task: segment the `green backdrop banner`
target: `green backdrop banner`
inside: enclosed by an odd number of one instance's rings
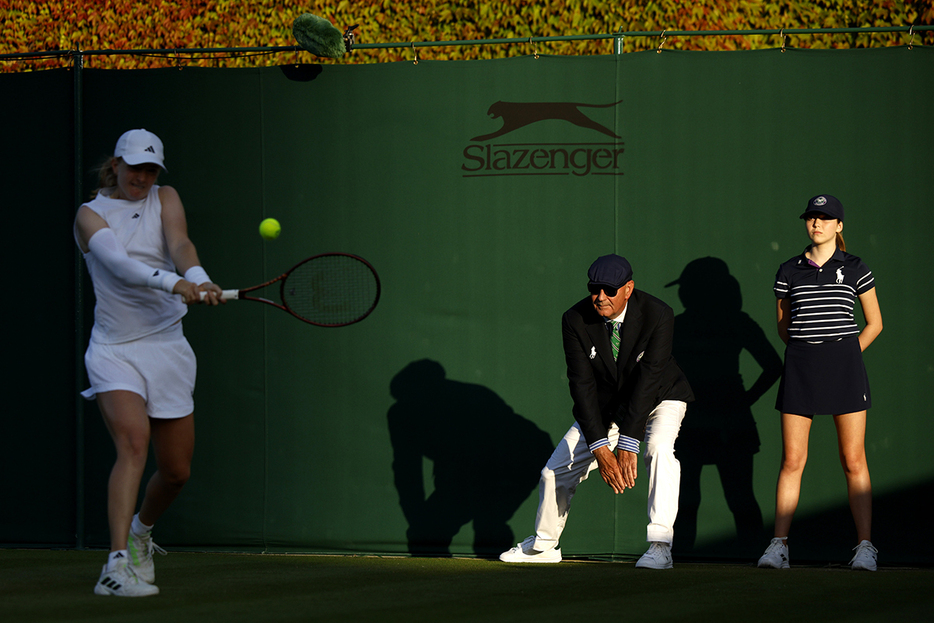
[[[164,139],[168,172],[159,180],[180,190],[192,235],[209,275],[227,289],[271,279],[310,254],[333,251],[358,253],[377,267],[384,292],[376,311],[360,324],[334,330],[308,326],[270,307],[243,302],[190,310],[184,328],[199,358],[196,410],[198,441],[190,484],[157,528],[162,546],[258,551],[490,554],[505,549],[532,531],[538,471],[572,421],[560,334],[560,314],[586,294],[586,269],[596,256],[616,251],[632,261],[637,286],[671,303],[679,317],[677,340],[696,385],[727,388],[738,401],[782,354],[771,287],[777,266],[808,243],[799,215],[808,198],[821,192],[839,196],[847,208],[846,245],[873,269],[886,329],[865,355],[876,405],[870,413],[867,448],[875,488],[875,541],[888,561],[931,562],[931,545],[904,542],[901,525],[922,523],[934,472],[927,448],[934,414],[924,391],[934,380],[930,353],[932,290],[922,279],[932,266],[925,249],[932,228],[934,93],[934,50],[918,47],[852,51],[652,52],[600,57],[524,57],[505,60],[211,70],[84,71],[80,119],[85,164],[101,161],[123,130],[144,126]],[[74,365],[85,345],[56,332],[65,324],[39,315],[12,339],[11,358],[36,350],[35,335],[43,334],[42,363],[17,367],[13,436],[6,436],[3,455],[23,480],[3,485],[6,509],[35,501],[34,490],[50,491],[39,523],[4,511],[3,543],[69,543],[79,509],[86,544],[106,546],[105,485],[114,450],[92,403],[77,403]],[[42,255],[35,258],[36,236],[18,237],[11,249],[29,260],[33,304],[71,314],[75,267],[71,245],[70,131],[70,71],[0,76],[0,84],[21,94],[0,104],[29,157],[6,163],[14,204],[45,212]],[[768,541],[781,444],[772,385],[750,408],[761,446],[747,466],[719,470],[682,452],[693,475],[684,499],[700,507],[679,519],[677,553],[742,559],[757,556]],[[855,539],[831,419],[817,418],[795,529],[797,558],[846,559]],[[635,555],[645,548],[646,480],[644,469],[635,489],[616,497],[597,477],[580,488],[562,542],[565,555]],[[709,403],[690,408],[685,426],[727,436],[738,426]],[[723,477],[752,479],[755,499],[726,500]],[[720,280],[684,268],[705,257],[720,258],[732,277]],[[262,242],[256,228],[265,216],[279,219],[284,233],[274,242]],[[48,292],[47,274],[60,274],[65,293]],[[76,309],[79,327],[90,322],[90,301]],[[82,430],[74,430],[76,408],[84,414]]]

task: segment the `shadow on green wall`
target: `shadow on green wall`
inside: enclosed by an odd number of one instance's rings
[[[678,285],[678,296],[686,311],[675,317],[673,354],[694,389],[695,401],[690,404],[675,448],[682,471],[679,512],[675,528],[674,551],[690,554],[695,545],[699,507],[701,502],[701,471],[706,464],[716,466],[727,505],[733,516],[736,530],[736,542],[729,547],[741,556],[751,556],[760,549],[764,533],[762,512],[755,496],[753,481],[753,459],[760,447],[760,440],[751,408],[782,374],[782,361],[760,326],[742,310],[741,287],[724,261],[714,257],[702,257],[687,263],[679,278],[666,286]],[[740,373],[740,354],[747,350],[761,368],[760,376],[747,388]]]
[[[530,421],[517,414],[501,397],[487,387],[446,379],[445,369],[436,361],[424,359],[409,364],[394,376],[389,388],[396,401],[387,414],[393,453],[393,473],[401,507],[408,523],[407,538],[409,553],[418,556],[450,556],[450,543],[463,526],[472,521],[475,554],[482,557],[495,556],[516,544],[515,537],[507,522],[537,487],[540,471],[554,449],[551,437]],[[424,476],[424,458],[433,464],[430,481]]]
[[[924,566],[934,565],[934,542],[927,538],[923,524],[917,524],[917,518],[931,518],[930,501],[934,495],[934,480],[873,497],[873,544],[880,550],[879,563],[881,567],[897,565]],[[852,556],[852,549],[856,544],[856,534],[851,513],[847,504],[843,503],[818,513],[796,517],[789,538],[791,565],[846,565]],[[756,552],[752,557],[743,555],[734,539],[723,539],[699,544],[691,553],[675,552],[676,559],[700,559],[746,560],[753,565],[762,552]],[[768,543],[767,537],[759,544],[762,551]],[[841,494],[845,497],[844,487],[841,479]]]

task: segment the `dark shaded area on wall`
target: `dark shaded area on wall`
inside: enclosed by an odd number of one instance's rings
[[[889,493],[873,496],[873,543],[879,550],[879,565],[883,568],[887,566],[934,566],[934,543],[915,534],[923,534],[925,526],[916,519],[931,517],[930,501],[934,495],[934,481],[927,482]],[[847,504],[843,503],[820,513],[796,516],[789,537],[789,553],[792,565],[822,565],[845,566],[851,560],[856,542],[856,534],[851,512]],[[696,559],[742,559],[754,565],[762,551],[757,551],[750,557],[737,547],[736,539],[726,538],[707,542],[696,546],[692,552],[675,552],[675,557],[683,560]],[[763,551],[771,535],[770,531],[760,544]],[[841,477],[840,495],[845,498],[845,489]],[[909,535],[906,531],[906,524],[915,531]],[[766,526],[771,530],[771,522]]]
[[[310,64],[297,64],[295,65],[289,65],[281,66],[280,69],[285,77],[292,81],[303,82],[308,82],[313,80],[319,76],[323,70],[322,65]]]
[[[3,245],[3,261],[12,271],[4,312],[5,323],[3,384],[6,391],[0,459],[0,543],[69,546],[75,545],[77,498],[80,494],[75,410],[78,402],[75,368],[85,346],[77,343],[75,325],[77,252],[72,233],[74,214],[74,125],[71,110],[74,75],[66,69],[40,72],[4,75],[0,89],[0,117],[3,121],[4,161],[0,171],[4,206],[10,216],[17,215],[20,225],[7,236]]]
[[[540,471],[554,448],[550,436],[530,421],[519,415],[488,387],[446,379],[445,369],[436,361],[424,359],[409,364],[392,379],[390,390],[396,401],[387,414],[393,450],[393,474],[402,510],[408,523],[407,538],[409,552],[414,555],[449,556],[451,540],[470,521],[474,531],[473,552],[479,556],[495,556],[515,544],[514,534],[507,522],[537,486]],[[424,484],[423,459],[431,460],[434,491],[427,492]]]
[[[762,513],[753,488],[753,456],[759,451],[760,439],[751,408],[781,375],[782,361],[760,326],[742,310],[742,295],[739,283],[723,260],[715,257],[703,257],[686,264],[679,278],[666,286],[678,285],[678,296],[686,311],[675,317],[673,353],[691,383],[696,399],[690,405],[676,444],[676,454],[682,470],[679,512],[675,527],[674,551],[690,554],[694,547],[697,531],[698,512],[701,504],[701,473],[704,466],[716,466],[728,508],[733,515],[737,541],[730,546],[738,556],[751,556],[759,549],[764,535]],[[740,354],[747,350],[761,368],[760,374],[747,390],[740,372]]]

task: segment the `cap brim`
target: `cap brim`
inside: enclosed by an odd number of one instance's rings
[[[132,155],[126,155],[121,157],[128,165],[136,166],[148,163],[155,164],[167,172],[165,165],[157,159],[143,154],[136,154]]]
[[[843,221],[843,219],[839,216],[835,216],[825,211],[819,210],[808,210],[800,215],[799,219],[806,219],[810,215],[818,215],[822,214],[832,219]]]
[[[588,281],[588,287],[596,285],[597,286],[616,289],[620,289],[633,279],[629,279],[620,284],[613,284],[609,283],[601,282]]]

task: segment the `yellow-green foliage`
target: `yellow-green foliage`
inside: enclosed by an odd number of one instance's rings
[[[934,24],[934,0],[849,0],[787,1],[645,0],[505,0],[495,2],[468,0],[350,0],[297,2],[288,0],[158,0],[132,2],[113,0],[50,0],[46,1],[0,0],[0,54],[47,51],[152,49],[173,51],[168,54],[87,56],[86,66],[101,68],[141,68],[183,65],[239,67],[311,62],[368,63],[413,59],[411,42],[448,41],[610,34],[620,31],[677,31],[876,27]],[[358,23],[358,43],[399,43],[397,48],[358,49],[336,61],[315,58],[306,52],[186,54],[185,49],[295,46],[290,25],[303,12],[329,19],[339,30]],[[494,58],[536,53],[567,55],[610,54],[614,45],[611,39],[508,44],[417,47],[419,58],[436,60]],[[909,44],[907,32],[888,33],[787,36],[786,46],[815,48],[878,47]],[[755,49],[781,46],[779,36],[665,36],[664,49],[703,50]],[[0,71],[22,71],[71,65],[71,55],[28,60],[0,59]],[[626,37],[624,52],[658,47],[661,37]],[[913,44],[934,45],[934,31],[914,34]]]

